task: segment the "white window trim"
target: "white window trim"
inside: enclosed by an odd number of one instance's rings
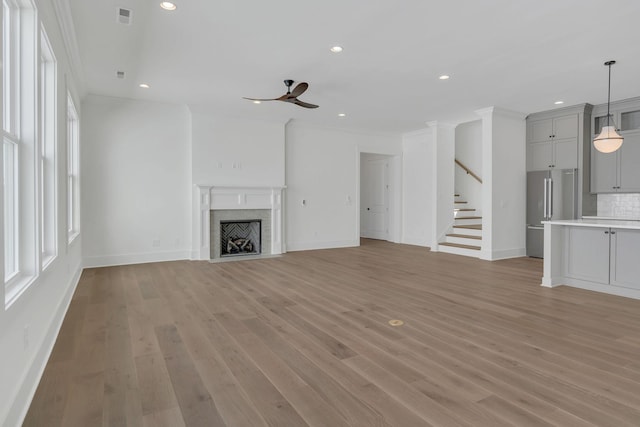
[[[72,96],[68,92],[67,99],[67,199],[67,220],[68,244],[71,245],[80,234],[80,204],[79,159],[79,138],[80,130],[79,117]]]
[[[38,150],[40,181],[39,195],[40,207],[39,211],[40,219],[39,245],[41,260],[41,272],[46,269],[58,255],[58,201],[57,130],[57,62],[51,44],[42,25],[40,31],[40,65],[39,70],[41,74],[39,81],[40,101],[40,146]],[[45,181],[51,181],[51,194],[45,193],[48,188]],[[47,161],[50,165],[50,169],[46,167]]]

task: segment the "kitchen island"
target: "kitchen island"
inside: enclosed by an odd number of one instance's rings
[[[560,220],[544,222],[544,266],[542,286],[551,287],[566,285],[633,298],[640,299],[640,221],[630,220],[595,219],[579,219],[575,220]]]

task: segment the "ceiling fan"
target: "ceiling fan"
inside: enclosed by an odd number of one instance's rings
[[[299,100],[298,96],[302,95],[308,88],[308,83],[302,82],[295,86],[295,89],[291,90],[294,80],[287,79],[283,81],[287,88],[287,93],[277,98],[271,99],[262,99],[242,97],[246,99],[254,101],[281,101],[295,104],[305,108],[318,108],[318,105],[307,103]]]

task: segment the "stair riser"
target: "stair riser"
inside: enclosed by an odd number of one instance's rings
[[[455,220],[454,225],[473,225],[482,224],[482,219],[478,219],[474,218],[475,219],[470,219],[462,217],[456,217]]]
[[[469,229],[456,227],[454,225],[453,229],[455,234],[463,234],[477,236],[482,236],[482,230]]]
[[[446,242],[466,245],[477,246],[481,246],[481,244],[482,240],[476,239],[465,238],[457,237],[446,236]]]
[[[474,250],[470,249],[445,246],[439,245],[439,251],[447,253],[466,256],[475,258],[479,258],[480,254],[480,250]]]
[[[454,212],[454,218],[461,218],[475,216],[479,216],[476,212],[472,211],[461,211],[457,212]]]

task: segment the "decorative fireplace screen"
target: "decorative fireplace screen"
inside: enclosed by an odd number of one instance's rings
[[[248,255],[255,255],[261,253],[261,220],[255,219],[256,220],[224,221],[220,221],[220,250],[221,257]]]

